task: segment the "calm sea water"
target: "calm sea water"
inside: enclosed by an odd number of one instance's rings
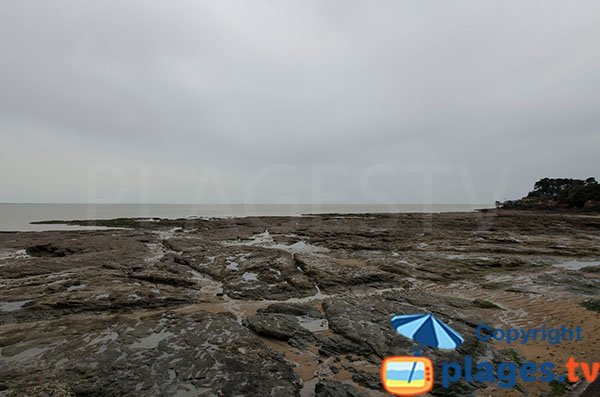
[[[31,225],[31,221],[58,220],[108,219],[126,217],[137,217],[148,218],[152,217],[169,218],[209,217],[278,216],[296,216],[312,213],[382,213],[435,212],[457,212],[472,211],[478,208],[489,207],[489,204],[471,205],[442,205],[438,204],[430,205],[409,204],[379,205],[357,204],[309,204],[305,205],[287,204],[263,204],[257,205],[243,204],[227,205],[147,204],[0,204],[0,231],[31,231],[87,229],[83,227],[61,225]]]

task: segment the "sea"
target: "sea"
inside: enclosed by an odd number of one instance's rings
[[[30,223],[36,221],[59,220],[82,220],[128,218],[183,218],[198,217],[202,218],[221,217],[275,216],[300,216],[310,214],[337,213],[343,214],[362,213],[406,213],[417,212],[421,213],[458,212],[468,212],[483,208],[491,208],[490,204],[344,204],[24,204],[0,203],[0,231],[32,231],[65,230],[100,229],[101,227],[74,226],[55,224],[34,225]]]

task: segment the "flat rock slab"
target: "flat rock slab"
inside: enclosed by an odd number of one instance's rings
[[[57,322],[30,328],[25,325],[2,337],[2,358],[0,366],[0,379],[4,379],[4,386],[21,392],[25,396],[41,382],[52,384],[59,381],[68,384],[71,392],[76,395],[107,396],[132,396],[185,395],[208,396],[259,395],[298,395],[299,382],[290,365],[278,354],[273,352],[254,334],[242,326],[230,314],[198,312],[189,315],[166,313],[135,319],[124,317],[113,317],[100,320],[86,319],[72,322],[68,328]]]

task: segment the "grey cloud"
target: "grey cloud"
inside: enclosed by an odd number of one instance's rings
[[[99,166],[117,167],[133,181],[142,169],[148,173],[149,185],[143,196],[152,201],[190,202],[198,200],[197,187],[206,167],[216,167],[230,202],[244,201],[249,180],[266,173],[253,198],[264,203],[283,196],[301,201],[325,199],[314,192],[314,170],[336,165],[341,171],[323,178],[329,191],[349,202],[363,202],[386,196],[389,201],[413,202],[423,200],[423,175],[410,171],[423,166],[442,167],[447,172],[434,176],[434,202],[484,202],[523,195],[537,177],[547,176],[587,177],[600,169],[597,150],[600,139],[600,51],[600,5],[593,1],[453,2],[421,1],[167,1],[37,1],[0,2],[0,167],[15,171],[0,173],[0,201],[87,201],[90,174]],[[369,168],[383,171],[373,175],[368,193],[359,181]],[[141,187],[134,182],[124,201],[139,200]],[[498,176],[511,171],[506,186],[498,191]],[[201,197],[204,201],[220,200],[216,188]],[[294,172],[267,172],[281,165]],[[111,182],[97,187],[110,195]],[[477,188],[477,198],[467,187],[470,182]]]

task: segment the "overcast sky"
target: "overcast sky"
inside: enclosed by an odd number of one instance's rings
[[[600,1],[366,1],[333,0],[51,1],[5,0],[0,3],[0,202],[308,203],[313,202],[378,203],[484,203],[523,196],[540,177],[600,177]]]

